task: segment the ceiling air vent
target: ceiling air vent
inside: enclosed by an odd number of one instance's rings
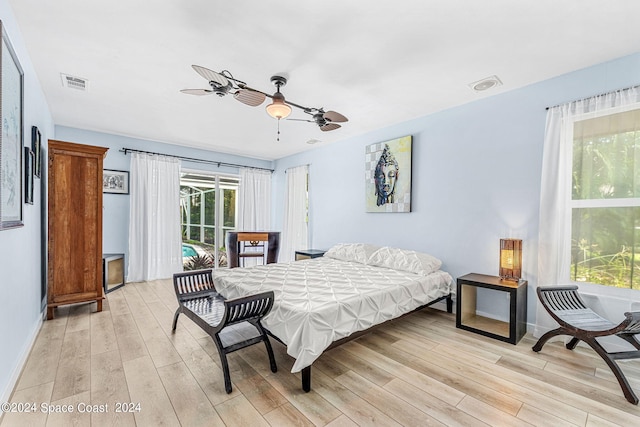
[[[495,75],[488,77],[483,79],[469,84],[468,86],[473,90],[477,92],[481,92],[498,86],[502,85],[501,80]]]
[[[74,76],[68,75],[61,73],[62,83],[63,87],[70,88],[83,91],[88,91],[88,80],[83,78]]]

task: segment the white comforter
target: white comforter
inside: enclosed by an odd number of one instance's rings
[[[453,280],[448,273],[438,270],[426,276],[392,269],[333,259],[325,257],[295,262],[243,268],[214,270],[214,281],[217,291],[227,298],[233,298],[270,290],[275,292],[275,302],[271,312],[263,319],[262,324],[286,345],[288,354],[296,359],[291,372],[297,372],[313,363],[332,342],[401,315],[454,291]]]

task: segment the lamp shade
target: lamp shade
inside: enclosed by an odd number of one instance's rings
[[[281,92],[276,92],[273,97],[273,102],[266,106],[266,111],[270,116],[279,120],[285,118],[289,116],[292,110],[290,106],[286,104],[284,100],[284,96],[279,93]]]
[[[522,240],[518,239],[500,239],[500,257],[499,276],[504,280],[508,280],[519,281],[522,273]]]

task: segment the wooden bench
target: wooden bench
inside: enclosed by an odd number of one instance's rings
[[[578,286],[552,286],[550,287],[537,287],[537,294],[543,306],[555,320],[559,323],[560,327],[544,334],[533,347],[533,351],[539,352],[547,341],[551,338],[558,335],[568,335],[573,337],[566,345],[566,349],[573,350],[579,341],[583,341],[594,349],[600,357],[605,361],[616,377],[621,387],[625,397],[630,403],[638,405],[638,399],[620,368],[615,361],[619,360],[640,358],[640,343],[634,336],[640,332],[640,312],[627,312],[623,321],[617,325],[602,317],[586,306],[577,291]],[[636,351],[608,352],[597,342],[596,338],[612,335],[619,337],[635,347]]]
[[[235,299],[226,299],[216,292],[213,281],[211,268],[206,270],[197,270],[174,274],[173,283],[179,305],[175,313],[171,330],[175,332],[179,315],[183,313],[193,321],[212,337],[220,356],[224,377],[226,393],[231,393],[232,389],[227,358],[227,354],[251,345],[264,341],[266,347],[272,372],[277,372],[277,367],[270,342],[265,330],[260,323],[261,318],[270,312],[274,299],[274,293],[271,291]],[[237,325],[243,325],[247,328],[238,329]]]

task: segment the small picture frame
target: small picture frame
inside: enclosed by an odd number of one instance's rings
[[[129,194],[129,172],[125,171],[113,170],[106,170],[106,168],[103,172],[103,193],[124,194]]]
[[[32,150],[28,147],[24,147],[25,175],[25,203],[33,205],[34,203],[34,154]]]
[[[42,163],[41,156],[41,134],[36,126],[32,126],[32,145],[31,149],[34,155],[34,173],[35,177],[40,178],[41,176]]]

